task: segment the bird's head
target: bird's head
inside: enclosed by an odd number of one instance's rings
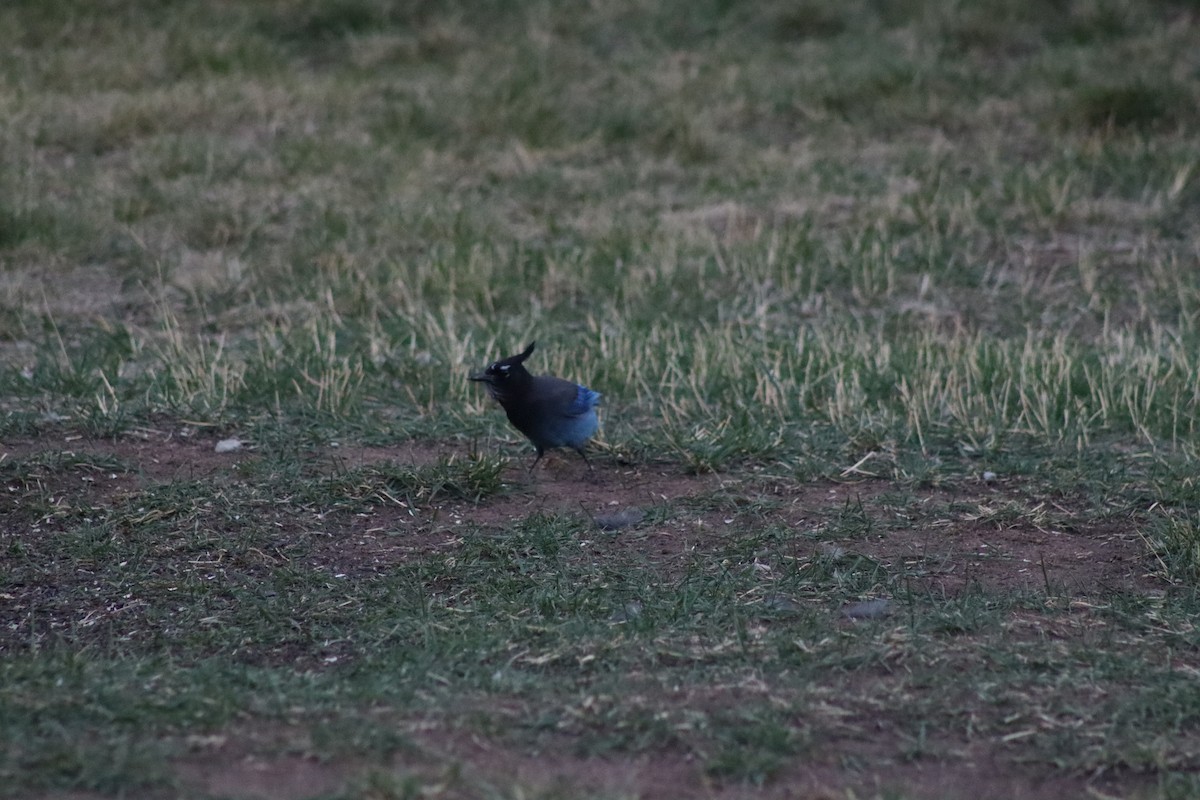
[[[490,392],[494,395],[502,395],[514,387],[520,385],[531,377],[523,365],[534,349],[536,342],[531,342],[523,352],[494,362],[485,369],[469,375],[470,380],[486,383]]]

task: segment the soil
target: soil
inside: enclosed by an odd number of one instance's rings
[[[587,792],[634,798],[865,798],[902,790],[915,798],[1058,798],[1105,792],[1106,783],[1031,767],[1016,767],[983,742],[947,742],[956,758],[896,763],[894,746],[851,738],[836,745],[842,759],[807,763],[799,758],[764,787],[716,782],[690,757],[672,750],[619,759],[580,757],[566,739],[557,744],[551,738],[534,753],[416,721],[409,732],[415,752],[395,755],[395,770],[417,776],[431,797],[447,786],[445,769],[456,774],[444,796],[465,798],[513,780],[533,791],[566,797]],[[329,523],[345,527],[323,554],[347,574],[373,572],[453,543],[457,526],[503,527],[538,510],[601,515],[726,493],[735,507],[741,498],[770,497],[763,520],[817,532],[832,510],[860,504],[872,515],[888,514],[884,494],[895,487],[880,480],[799,485],[737,477],[683,475],[675,464],[624,466],[598,462],[594,472],[571,454],[547,457],[533,474],[516,458],[503,478],[518,489],[480,503],[436,500],[419,508],[400,503],[376,506],[371,514],[344,514]],[[1028,492],[1016,482],[993,481],[970,488],[915,490],[916,502],[940,511],[845,542],[823,542],[819,535],[804,539],[808,548],[849,547],[892,568],[904,567],[931,590],[951,596],[974,584],[991,589],[1051,589],[1081,600],[1099,588],[1154,593],[1161,589],[1150,574],[1144,546],[1131,526],[1119,519],[1074,526],[1069,507],[1062,506],[1036,526],[1027,517],[946,512],[946,508],[1000,508],[1006,503],[1030,503]],[[256,458],[252,442],[232,452],[216,453],[218,437],[202,429],[183,427],[170,430],[148,430],[111,442],[63,435],[0,445],[4,461],[44,452],[68,452],[85,466],[38,475],[45,492],[69,494],[98,506],[151,485],[180,480],[238,480],[239,463]],[[201,742],[175,764],[182,789],[229,798],[295,800],[339,792],[349,781],[361,786],[364,766],[351,760],[321,761],[298,754],[266,759],[254,755],[261,736],[236,731]],[[684,555],[726,536],[730,511],[712,510],[713,503],[683,503],[689,510],[661,523],[639,523],[605,543],[609,547],[634,547],[671,569]],[[338,447],[310,453],[314,465],[333,471],[390,461],[403,465],[427,465],[447,457],[447,444],[414,442],[388,447]],[[408,526],[415,536],[385,535]],[[293,733],[282,728],[266,735],[285,738]],[[19,509],[0,505],[0,518]],[[877,768],[845,767],[875,763]]]

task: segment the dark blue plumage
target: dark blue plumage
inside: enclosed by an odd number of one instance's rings
[[[569,447],[577,451],[591,468],[584,449],[587,442],[595,433],[599,425],[596,408],[601,395],[579,384],[548,375],[532,376],[522,364],[533,351],[536,343],[532,343],[521,353],[495,362],[485,369],[469,376],[471,380],[485,383],[490,394],[504,409],[511,423],[529,439],[536,449],[537,455],[530,469],[537,464],[548,448]]]

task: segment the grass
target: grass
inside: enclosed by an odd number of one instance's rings
[[[1054,780],[1119,796],[1186,797],[1196,793],[1197,446],[1200,394],[1195,5],[1117,0],[1068,3],[618,3],[583,5],[286,0],[219,9],[182,0],[171,3],[8,3],[0,11],[0,110],[0,561],[0,797],[223,795],[187,775],[187,763],[217,775],[249,756],[269,765],[314,758],[344,797],[726,795],[820,785],[848,796],[937,797],[921,768],[933,764],[980,796],[1010,796]],[[526,475],[528,451],[468,373],[537,339],[536,369],[582,380],[605,395],[594,477],[568,460]],[[644,507],[646,519],[614,532],[595,531],[590,518],[610,504]],[[887,615],[849,622],[839,609],[875,597],[889,600]],[[220,457],[211,445],[232,436],[244,449]]]

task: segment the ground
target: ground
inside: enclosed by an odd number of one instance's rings
[[[749,636],[786,626],[791,613],[814,612],[831,635],[863,626],[879,628],[880,641],[893,643],[881,670],[839,671],[818,705],[823,720],[796,722],[821,738],[780,763],[766,786],[723,780],[706,767],[702,749],[667,741],[632,754],[582,755],[577,730],[544,731],[532,739],[490,735],[449,713],[408,713],[389,707],[362,710],[382,715],[406,744],[382,761],[348,755],[322,756],[305,724],[252,719],[210,733],[189,735],[171,762],[178,791],[234,798],[294,799],[329,796],[356,785],[370,796],[370,775],[401,775],[424,796],[469,796],[512,784],[540,796],[682,798],[886,796],[900,790],[914,797],[1055,798],[1135,788],[1144,782],[1135,775],[1086,774],[1021,763],[1019,747],[1028,730],[997,737],[930,728],[915,757],[899,712],[888,708],[889,683],[905,672],[908,596],[955,598],[967,593],[1044,595],[1059,613],[1013,606],[999,620],[1000,635],[1014,640],[1071,642],[1103,624],[1094,613],[1115,592],[1160,599],[1165,593],[1140,535],[1128,519],[1097,520],[1094,510],[1076,515],[1068,498],[1042,497],[1018,476],[987,475],[965,486],[906,489],[848,468],[840,479],[800,482],[754,470],[736,475],[689,475],[672,463],[630,465],[602,457],[593,472],[572,454],[556,454],[531,473],[524,459],[513,458],[502,473],[509,491],[484,499],[385,500],[350,515],[309,507],[304,526],[320,543],[306,554],[311,566],[346,581],[363,580],[431,556],[461,551],[464,531],[499,535],[537,513],[578,519],[573,545],[582,559],[617,563],[633,555],[666,580],[684,573],[697,554],[712,555],[752,526],[793,531],[786,544],[796,562],[843,557],[847,548],[887,573],[906,576],[874,611],[852,618],[822,590],[776,596],[770,586],[775,564],[753,557],[763,585],[748,590],[777,614],[750,624]],[[232,452],[216,453],[216,436],[185,425],[106,440],[69,435],[5,443],[5,459],[27,460],[52,451],[78,468],[41,476],[50,503],[101,508],[175,482],[217,487],[238,485],[258,458],[253,441]],[[350,472],[391,464],[420,468],[471,456],[455,443],[414,442],[385,446],[326,446],[307,455],[319,471]],[[750,666],[732,683],[660,687],[650,706],[679,709],[770,702],[772,677],[763,678]],[[319,650],[284,648],[270,656],[308,670],[334,664],[354,649],[333,644]],[[7,622],[16,625],[40,593],[53,595],[65,587],[29,585],[8,598]],[[104,596],[94,609],[73,606],[67,615],[93,626],[131,609]],[[538,702],[514,697],[486,710],[493,720],[518,720],[538,712]],[[832,518],[850,514],[863,521],[848,539],[844,530],[823,535]],[[669,645],[657,657],[662,664],[706,657]],[[615,513],[630,526],[607,531],[593,522]],[[683,510],[664,517],[644,510],[665,507]],[[265,562],[282,565],[288,558],[280,552]],[[297,520],[279,522],[285,536]],[[973,668],[969,646],[961,668]]]
[[[1086,796],[1181,800],[1200,796],[1200,268],[1200,31],[1195,0],[754,2],[475,0],[69,1],[0,3],[0,651],[0,800],[201,797],[444,798],[823,797],[844,800]],[[533,452],[469,374],[537,340],[529,367],[600,391],[603,424],[586,463],[567,451],[530,470]]]

